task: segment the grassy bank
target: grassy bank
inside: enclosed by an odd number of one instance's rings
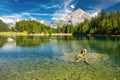
[[[72,36],[72,34],[70,33],[53,33],[49,34],[41,33],[29,34],[26,32],[0,32],[0,35],[14,35],[21,36],[19,35],[24,36],[28,36],[26,35],[30,36],[28,35],[37,36],[50,36],[48,35],[57,36]]]
[[[0,35],[28,35],[27,32],[0,32]]]

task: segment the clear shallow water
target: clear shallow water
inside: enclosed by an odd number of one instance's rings
[[[0,36],[0,80],[120,80],[120,37],[63,37],[51,36],[45,37],[29,36]],[[89,64],[89,65],[83,62],[82,61],[78,63],[74,63],[75,59],[75,54],[79,53],[83,48],[86,48],[88,53],[87,56]],[[14,38],[15,42],[7,42],[8,37]]]

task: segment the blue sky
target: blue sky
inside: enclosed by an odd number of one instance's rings
[[[15,23],[17,21],[29,19],[33,19],[42,20],[51,21],[49,22],[57,20],[64,19],[64,18],[68,13],[72,12],[77,9],[80,8],[87,12],[91,14],[95,14],[93,13],[98,12],[102,9],[108,8],[109,7],[119,2],[120,2],[120,0],[0,0],[0,20],[1,18],[4,22],[9,23]]]

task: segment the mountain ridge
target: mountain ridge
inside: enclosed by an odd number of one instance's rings
[[[91,19],[90,15],[81,9],[79,7],[78,9],[71,13],[70,13],[64,18],[65,24],[74,24],[72,25],[83,22],[85,18],[86,19]]]

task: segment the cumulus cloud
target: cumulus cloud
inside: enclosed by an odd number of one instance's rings
[[[15,25],[16,22],[22,20],[23,19],[21,15],[15,14],[11,15],[7,16],[9,15],[4,15],[0,17],[1,20],[7,24],[11,26]]]
[[[0,16],[0,18],[1,20],[10,26],[14,26],[16,23],[17,22],[22,20],[26,20],[30,19],[33,20],[37,20],[34,16],[33,18],[34,14],[36,16],[52,16],[49,14],[45,14],[35,13],[31,13],[23,12],[25,13],[17,14],[6,15]]]

